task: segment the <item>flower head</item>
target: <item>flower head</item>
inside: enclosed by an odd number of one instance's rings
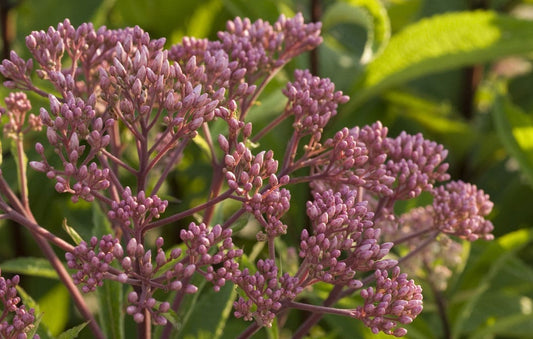
[[[35,310],[32,308],[28,310],[25,305],[20,305],[21,299],[18,295],[16,287],[19,283],[20,279],[18,275],[16,275],[11,279],[6,279],[1,276],[1,270],[0,272],[0,301],[2,305],[2,313],[0,316],[0,337],[5,338],[27,338],[27,332],[31,330],[36,319],[35,316]],[[13,317],[9,320],[5,316],[9,314]],[[40,338],[36,334],[33,338]]]
[[[493,240],[493,235],[489,233],[493,230],[493,224],[484,218],[492,211],[493,203],[489,200],[489,196],[475,186],[461,181],[453,181],[443,186],[439,186],[433,190],[434,199],[433,204],[435,225],[445,233],[458,236],[469,241],[474,241],[478,239]]]
[[[407,332],[400,324],[410,324],[422,310],[422,290],[420,286],[415,284],[413,280],[408,280],[405,273],[400,274],[400,270],[397,265],[392,271],[391,278],[386,270],[377,270],[374,275],[376,279],[376,288],[371,287],[361,290],[361,296],[365,301],[364,306],[360,306],[354,311],[354,316],[359,319],[376,334],[380,331],[400,337],[405,335]]]

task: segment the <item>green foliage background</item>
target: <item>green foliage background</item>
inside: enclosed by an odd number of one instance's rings
[[[238,16],[275,21],[281,13],[290,16],[300,10],[309,21],[313,6],[319,6],[325,42],[316,53],[318,62],[312,63],[308,55],[298,58],[272,81],[249,116],[255,124],[264,124],[282,111],[284,103],[280,90],[290,78],[293,69],[311,67],[323,77],[329,77],[353,99],[344,106],[325,134],[330,135],[344,126],[351,127],[381,120],[393,136],[404,130],[413,133],[421,132],[427,137],[448,147],[452,178],[473,182],[490,194],[495,206],[491,219],[495,225],[495,242],[474,242],[465,254],[466,264],[456,271],[443,295],[450,324],[444,326],[434,295],[425,293],[424,312],[409,328],[408,338],[530,338],[533,331],[533,107],[533,21],[524,18],[533,11],[533,1],[503,0],[336,0],[215,0],[193,1],[158,0],[13,0],[1,2],[9,7],[10,47],[27,58],[23,38],[33,30],[47,29],[68,17],[75,26],[85,22],[116,28],[139,25],[155,38],[166,37],[168,45],[179,42],[184,35],[214,38],[227,20]],[[42,338],[53,338],[69,328],[60,338],[90,337],[70,303],[68,295],[44,260],[25,231],[8,222],[0,221],[0,265],[2,271],[23,274],[23,286],[43,314],[39,332]],[[68,224],[84,239],[106,227],[99,211],[84,203],[73,204],[65,197],[56,194],[51,183],[44,176],[29,170],[32,207],[39,222],[67,238]],[[187,313],[171,315],[182,327],[181,338],[234,338],[247,324],[232,318],[228,307],[235,296],[230,287],[215,295],[207,287],[204,293],[188,301]],[[211,175],[206,160],[200,151],[188,155],[171,194],[182,203],[194,205],[197,199],[203,199]],[[100,312],[108,335],[115,338],[131,337],[132,320],[121,316],[121,309],[114,304],[122,299],[122,287],[108,284],[99,295],[90,295],[87,300],[94,305],[107,300]],[[310,336],[318,338],[367,338],[374,337],[359,321],[327,316]],[[306,189],[297,187],[293,193],[293,211],[287,224],[294,225],[281,246],[297,243],[300,225],[305,225],[304,203],[307,198]],[[9,140],[3,137],[3,174],[11,181],[16,180],[13,157],[9,150]],[[284,144],[275,141],[289,139],[290,125],[286,124],[272,133],[269,140],[276,154],[281,154]],[[257,337],[279,338],[288,335],[274,328],[260,333]],[[164,230],[166,237],[177,239],[178,230]],[[34,111],[45,104],[42,99],[34,98]],[[300,322],[299,314],[288,318],[288,324]],[[211,321],[205,322],[206,309],[215,314]],[[0,94],[3,98],[8,91],[0,87]]]

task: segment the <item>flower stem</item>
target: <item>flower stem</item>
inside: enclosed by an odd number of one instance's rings
[[[293,339],[299,339],[304,337],[308,332],[322,317],[323,313],[315,312],[311,315],[304,321],[293,335]],[[331,291],[327,299],[323,303],[323,307],[327,307],[333,305],[338,299],[342,291],[343,287],[344,286],[336,285]]]
[[[261,328],[256,321],[249,326],[246,329],[246,330],[241,333],[236,339],[247,339],[251,337],[253,335]]]

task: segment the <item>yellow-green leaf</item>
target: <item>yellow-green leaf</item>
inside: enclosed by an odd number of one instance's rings
[[[472,64],[481,63],[511,55],[527,54],[533,51],[533,21],[524,20],[488,11],[476,11],[474,12],[459,12],[440,15],[421,20],[405,28],[397,34],[393,35],[384,51],[366,67],[362,75],[352,88],[350,95],[352,99],[345,108],[350,109],[371,97],[380,93],[385,89],[423,76]]]
[[[528,180],[531,185],[533,185],[533,116],[526,113],[517,106],[512,104],[508,97],[501,93],[496,92],[492,111],[495,124],[498,135],[506,150],[512,157],[516,159],[522,172]]]
[[[354,24],[364,27],[367,32],[367,39],[361,59],[362,64],[367,63],[378,55],[385,48],[390,36],[390,25],[387,13],[382,3],[378,0],[344,0],[346,1],[336,3],[329,7],[322,18],[323,30],[326,41],[331,41],[332,38],[328,36],[328,31],[337,24]]]
[[[64,218],[62,225],[63,228],[75,243],[77,245],[79,245],[83,240],[76,230],[67,224],[67,220],[68,219]]]

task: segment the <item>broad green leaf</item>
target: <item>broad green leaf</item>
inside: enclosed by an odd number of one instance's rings
[[[108,338],[119,339],[125,338],[124,329],[124,313],[122,309],[123,302],[123,285],[117,281],[105,280],[103,286],[97,289],[97,293],[99,305],[99,312],[98,312],[100,323],[104,332]]]
[[[498,133],[499,137],[508,153],[517,160],[523,173],[528,179],[530,184],[533,185],[533,116],[525,113],[518,107],[512,104],[508,98],[502,93],[496,93],[492,109],[492,114],[495,122],[495,126]]]
[[[468,264],[462,277],[462,284],[461,289],[465,290],[478,287],[482,282],[487,281],[487,277],[492,277],[495,270],[500,269],[499,265],[509,256],[511,256],[529,243],[533,241],[533,229],[521,229],[507,234],[495,240],[483,247],[483,251],[480,255],[476,257],[474,261]]]
[[[53,268],[49,261],[43,258],[25,257],[16,258],[4,261],[0,266],[3,272],[7,272],[28,275],[41,277],[54,279],[58,279],[57,273]]]
[[[509,338],[513,337],[520,338],[528,338],[533,332],[533,323],[532,319],[533,315],[530,313],[526,314],[516,313],[496,320],[492,319],[486,326],[469,336],[470,339],[483,339],[495,336]]]
[[[393,35],[384,51],[368,65],[362,76],[355,84],[350,93],[352,99],[344,108],[349,110],[371,97],[377,95],[385,89],[426,75],[477,63],[481,63],[511,55],[525,54],[533,51],[533,21],[524,20],[488,11],[475,11],[444,14],[421,20],[407,27],[397,34]]]
[[[80,332],[85,328],[88,323],[89,322],[85,322],[81,324],[74,327],[70,329],[65,331],[58,336],[57,335],[57,339],[70,339],[77,338]]]
[[[49,329],[51,334],[55,336],[63,331],[69,319],[70,297],[69,293],[65,286],[61,283],[57,283],[53,288],[49,289],[45,295],[38,300],[40,310],[43,314],[42,322]]]
[[[216,19],[219,13],[223,3],[219,0],[211,0],[198,7],[194,11],[191,16],[190,21],[186,28],[186,36],[192,36],[198,38],[204,38],[208,36]]]
[[[193,284],[198,287],[197,293],[186,295],[183,300],[177,314],[176,313],[175,319],[166,318],[174,324],[174,328],[178,330],[178,337],[183,338],[187,333],[183,331],[188,321],[191,316],[195,311],[201,293],[206,286],[208,282],[204,279],[200,279],[199,280],[197,276],[193,276]],[[175,297],[175,294],[169,294],[169,298],[167,301],[172,303]],[[198,281],[196,283],[195,279]]]
[[[473,311],[477,308],[481,299],[489,289],[493,280],[514,254],[533,240],[533,229],[524,229],[509,233],[495,240],[485,247],[484,251],[474,262],[467,266],[462,276],[461,293],[456,293],[455,298],[450,306],[449,313],[452,317],[453,324],[452,329],[452,338],[459,338],[463,330],[468,323]]]
[[[218,338],[223,334],[225,325],[230,314],[236,295],[236,291],[232,283],[228,282],[217,292],[212,291],[210,283],[207,286],[209,290],[199,298],[192,311],[185,320],[183,329],[180,333],[180,337],[192,335],[195,337],[202,332],[209,332],[213,338]],[[210,317],[205,317],[207,313]]]
[[[391,24],[391,31],[393,32],[397,31],[412,22],[414,17],[417,15],[425,1],[419,0],[388,0],[387,3],[387,13],[390,18]]]
[[[67,220],[68,219],[64,218],[62,225],[63,228],[75,243],[77,245],[79,245],[83,240],[81,236],[77,233],[75,229],[67,224]]]

